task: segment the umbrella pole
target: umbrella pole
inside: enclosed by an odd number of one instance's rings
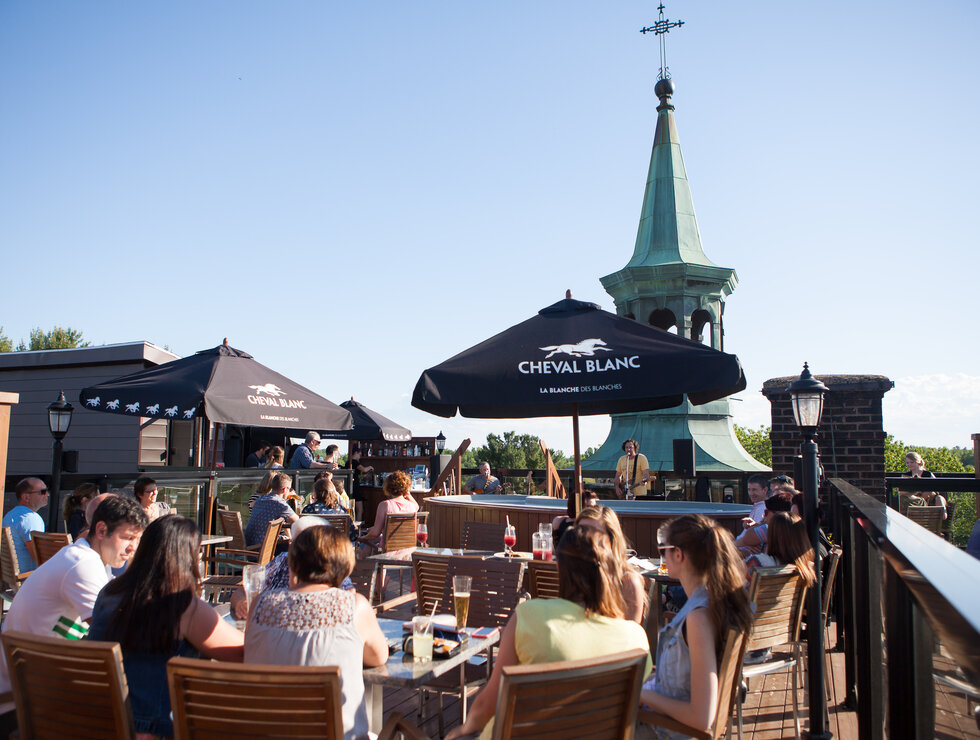
[[[581,512],[582,508],[583,482],[582,479],[582,472],[580,455],[579,422],[578,404],[574,402],[572,419],[573,431],[574,478],[573,484],[575,501],[575,515]]]

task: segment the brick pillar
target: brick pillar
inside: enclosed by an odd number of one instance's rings
[[[816,377],[831,390],[825,397],[824,411],[817,437],[825,477],[845,479],[866,493],[884,501],[886,493],[884,482],[884,444],[886,436],[883,428],[882,397],[895,383],[883,375],[821,375]],[[762,392],[771,403],[773,470],[775,474],[793,474],[794,457],[798,454],[801,437],[794,420],[787,388],[798,376],[769,379],[764,383]]]

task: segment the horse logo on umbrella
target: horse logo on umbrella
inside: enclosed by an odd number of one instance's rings
[[[573,357],[594,356],[597,351],[602,351],[611,352],[604,340],[597,338],[588,338],[573,344],[565,344],[542,347],[538,348],[549,353],[545,358],[545,360],[557,354],[565,354]]]
[[[254,390],[256,397],[264,393],[270,396],[277,397],[285,395],[285,392],[276,385],[272,383],[268,383],[261,385],[252,385],[248,387]]]
[[[85,403],[89,406],[94,408],[99,406],[100,400],[100,396],[96,396],[93,398],[91,398]]]

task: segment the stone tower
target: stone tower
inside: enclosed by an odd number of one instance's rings
[[[713,349],[724,350],[723,312],[725,299],[737,286],[736,270],[715,265],[704,253],[678,137],[671,98],[676,88],[670,79],[661,79],[654,88],[659,100],[656,130],[633,257],[623,269],[601,278],[602,285],[614,300],[617,313],[710,345]],[[612,469],[622,454],[620,444],[629,437],[637,440],[653,471],[673,469],[673,439],[694,439],[695,460],[698,471],[763,471],[769,469],[752,458],[739,444],[734,434],[728,398],[695,407],[687,399],[676,408],[630,414],[613,415],[610,435],[597,453],[583,463],[584,469]]]

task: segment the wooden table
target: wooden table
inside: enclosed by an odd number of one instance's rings
[[[233,537],[229,535],[215,535],[202,535],[201,540],[201,546],[202,548],[218,544],[226,543],[232,541]]]
[[[362,674],[365,685],[370,732],[378,732],[383,724],[383,691],[385,686],[416,689],[438,677],[458,668],[460,672],[461,682],[465,679],[465,667],[468,660],[497,643],[500,635],[499,629],[491,637],[484,639],[471,638],[462,643],[458,654],[450,658],[416,662],[413,657],[405,654],[401,649],[403,637],[403,620],[379,618],[378,621],[389,643],[390,654],[386,663],[378,667],[365,669]],[[465,698],[463,698],[463,716],[465,722]]]

